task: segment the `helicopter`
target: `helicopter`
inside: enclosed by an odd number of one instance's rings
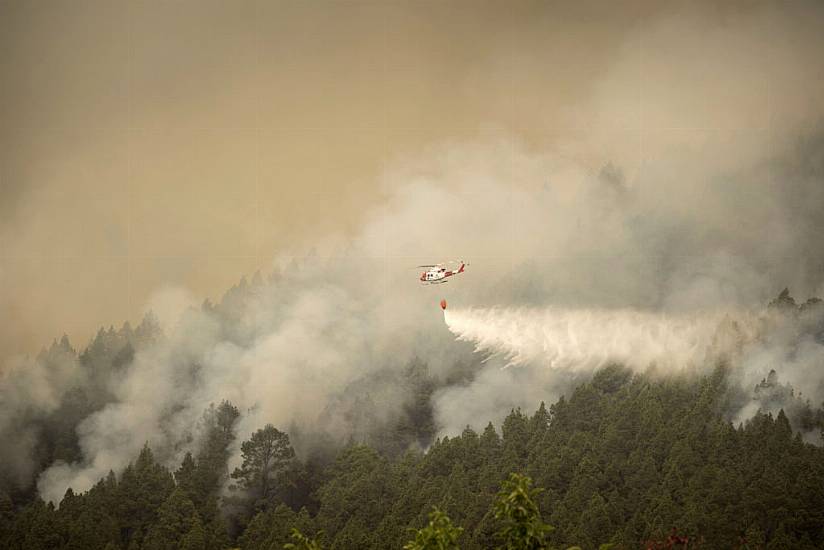
[[[446,264],[440,263],[441,264],[421,265],[416,267],[421,268],[428,268],[420,276],[420,281],[424,284],[440,284],[448,282],[448,277],[450,277],[464,272],[467,265],[463,260],[459,260],[460,266],[456,269],[447,269]]]

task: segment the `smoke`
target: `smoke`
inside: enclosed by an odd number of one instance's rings
[[[37,480],[42,497],[58,501],[68,486],[80,492],[111,470],[121,470],[147,441],[170,466],[199,445],[198,421],[207,405],[228,399],[241,409],[238,443],[269,421],[283,429],[325,432],[344,440],[358,429],[334,404],[370,382],[374,418],[401,418],[408,398],[385,373],[398,373],[413,360],[425,362],[439,385],[431,403],[442,434],[497,420],[513,406],[534,407],[539,400],[550,400],[606,362],[619,361],[637,370],[701,370],[722,359],[733,360],[741,387],[751,387],[775,367],[785,379],[820,399],[822,348],[810,312],[774,315],[758,310],[785,285],[806,296],[824,285],[824,141],[817,122],[824,107],[807,99],[821,89],[807,69],[820,66],[821,37],[810,16],[757,10],[730,23],[697,13],[647,22],[626,44],[612,68],[584,99],[597,121],[570,121],[570,135],[541,150],[506,129],[472,140],[448,143],[392,162],[382,176],[383,204],[368,211],[353,236],[332,236],[318,242],[313,257],[299,249],[282,251],[273,262],[271,279],[246,282],[229,291],[216,307],[186,308],[193,302],[187,290],[162,291],[148,305],[168,318],[165,337],[139,351],[107,389],[112,398],[78,424],[81,458],[51,465]],[[72,385],[64,376],[40,375],[38,368],[9,370],[3,380],[2,416],[23,424],[22,408],[50,411]],[[421,286],[414,266],[456,258],[470,259],[469,269],[444,286]],[[752,113],[761,107],[729,100],[750,87],[769,84],[769,126],[753,127]],[[439,318],[439,298],[475,307],[445,311],[448,330]],[[474,366],[471,379],[454,381],[455,364]],[[19,402],[7,396],[28,385],[36,394]],[[767,58],[770,70],[740,61]]]
[[[39,477],[38,487],[43,498],[59,501],[68,486],[82,491],[110,470],[121,471],[146,441],[168,465],[178,464],[186,451],[196,451],[199,442],[198,421],[207,405],[227,398],[244,413],[237,429],[238,444],[268,422],[290,430],[327,434],[341,443],[360,428],[334,408],[335,399],[351,385],[406,366],[415,357],[432,364],[451,364],[447,332],[427,343],[418,339],[420,332],[438,328],[437,318],[431,317],[431,328],[415,327],[415,317],[388,322],[383,316],[385,304],[370,298],[370,274],[361,260],[334,261],[316,258],[289,265],[270,281],[245,282],[229,292],[216,308],[190,309],[159,344],[138,352],[122,378],[114,386],[115,399],[83,421],[78,428],[84,461],[54,464]],[[389,379],[375,391],[370,415],[387,422],[400,417],[408,396],[392,390]],[[399,310],[416,315],[414,307]],[[236,455],[230,467],[239,465]]]
[[[16,488],[24,488],[38,467],[33,457],[40,438],[40,429],[36,421],[57,410],[66,393],[89,382],[78,367],[76,354],[65,336],[59,341],[55,341],[48,349],[44,349],[36,358],[16,357],[9,361],[0,381],[0,435],[9,443],[0,447],[0,457],[4,465],[4,474],[11,474]]]

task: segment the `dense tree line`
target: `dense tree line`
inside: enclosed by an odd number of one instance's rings
[[[542,404],[531,416],[514,409],[497,429],[490,423],[480,434],[467,427],[459,437],[436,439],[427,451],[392,452],[353,442],[331,455],[297,457],[287,433],[267,424],[241,444],[242,465],[230,473],[226,466],[239,412],[229,402],[210,408],[205,417],[208,427],[206,440],[198,455],[187,454],[174,472],[161,465],[147,446],[123,473],[111,473],[83,495],[68,490],[59,508],[36,499],[16,504],[6,492],[0,496],[0,547],[14,549],[68,548],[101,549],[219,548],[270,549],[293,543],[295,548],[465,548],[597,548],[606,543],[618,548],[682,546],[709,548],[821,548],[824,544],[824,450],[803,440],[783,410],[774,415],[762,412],[737,427],[727,419],[730,403],[741,398],[727,383],[728,374],[723,365],[704,378],[636,375],[612,365],[548,408]],[[809,411],[820,430],[821,408]],[[752,398],[777,381],[764,381]]]

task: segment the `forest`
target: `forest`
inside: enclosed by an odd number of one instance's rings
[[[59,502],[46,502],[39,495],[35,478],[50,465],[82,461],[80,438],[84,419],[113,399],[110,381],[128,369],[136,354],[165,338],[155,318],[150,314],[136,327],[102,329],[85,349],[77,353],[65,336],[40,353],[36,364],[55,371],[68,360],[87,374],[48,412],[20,409],[4,420],[9,441],[25,441],[21,427],[38,436],[30,448],[28,478],[16,466],[9,446],[0,478],[0,547],[11,549],[200,549],[497,548],[824,548],[824,451],[820,445],[824,410],[781,381],[775,369],[753,388],[742,388],[723,361],[703,374],[638,373],[616,364],[608,365],[556,401],[527,411],[515,408],[497,425],[490,420],[480,432],[467,427],[456,437],[438,437],[430,400],[440,381],[425,361],[412,360],[392,382],[409,394],[402,415],[382,424],[369,412],[375,403],[366,395],[327,415],[342,414],[369,428],[354,430],[345,441],[287,426],[259,425],[246,440],[237,440],[238,426],[247,412],[226,400],[208,405],[196,423],[200,444],[170,465],[168,448],[159,453],[147,442],[122,471],[110,471],[85,491],[67,490]],[[821,305],[814,300],[798,306],[785,291],[769,307],[795,311]],[[204,304],[204,311],[220,311],[247,288],[245,281],[216,306]],[[759,412],[735,423],[735,413],[750,403]],[[455,379],[472,376],[470,365],[452,373]],[[239,451],[238,466],[230,466],[232,453]]]
[[[16,502],[5,492],[0,503],[0,542],[8,549],[161,549],[280,548],[292,542],[292,528],[326,548],[401,548],[414,542],[414,529],[425,529],[434,506],[441,510],[433,529],[454,529],[454,543],[409,548],[598,548],[607,543],[619,548],[699,547],[706,548],[821,548],[824,540],[824,450],[801,440],[783,410],[776,416],[761,413],[738,427],[723,419],[729,391],[724,367],[698,380],[655,380],[612,366],[599,371],[592,381],[548,407],[543,404],[530,415],[515,409],[498,428],[490,423],[481,434],[467,428],[459,437],[436,439],[426,452],[383,453],[372,445],[354,442],[335,452],[297,458],[286,433],[268,424],[242,443],[243,466],[228,473],[227,460],[239,411],[227,401],[209,408],[203,416],[209,427],[207,442],[196,456],[188,454],[174,471],[159,464],[148,445],[121,474],[111,473],[83,495],[68,490],[58,508],[35,497]],[[524,491],[535,505],[537,526],[547,526],[530,546],[505,545],[506,518],[496,513],[502,487],[512,472],[530,477],[536,489]],[[806,410],[807,421],[821,425],[822,409]],[[228,479],[231,488],[224,494],[220,490]]]

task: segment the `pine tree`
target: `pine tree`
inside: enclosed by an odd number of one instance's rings
[[[248,441],[242,442],[241,451],[243,459],[242,465],[232,473],[232,478],[236,479],[240,488],[252,495],[257,507],[265,505],[273,496],[277,488],[277,482],[282,481],[283,476],[294,459],[295,454],[289,442],[288,435],[278,430],[269,423],[265,427],[255,432]]]
[[[195,499],[198,495],[196,473],[196,467],[194,459],[191,453],[187,452],[185,455],[180,467],[174,474],[176,483],[179,488],[185,492],[189,499]]]
[[[199,526],[201,539],[204,537],[202,527],[194,505],[183,490],[177,487],[159,508],[156,521],[149,530],[142,548],[146,550],[176,550],[182,543],[183,539],[193,528],[196,522]]]
[[[207,536],[202,523],[199,517],[195,516],[192,526],[188,533],[185,534],[180,544],[180,550],[207,550]]]
[[[193,474],[193,492],[192,499],[202,516],[207,522],[213,519],[208,509],[214,505],[213,498],[217,493],[228,475],[227,466],[231,446],[235,439],[234,428],[240,416],[238,409],[228,401],[224,401],[218,406],[211,405],[204,413],[203,422],[204,439],[196,458],[196,468]]]
[[[261,511],[253,517],[238,541],[239,545],[245,550],[261,550],[271,548],[281,548],[289,539],[291,529],[297,524],[297,515],[287,506],[282,504],[273,509]]]
[[[128,545],[135,544],[140,546],[149,528],[157,520],[158,510],[175,488],[174,481],[171,473],[156,462],[149,446],[145,445],[135,462],[126,468],[117,487],[117,515],[121,531],[121,543]]]

